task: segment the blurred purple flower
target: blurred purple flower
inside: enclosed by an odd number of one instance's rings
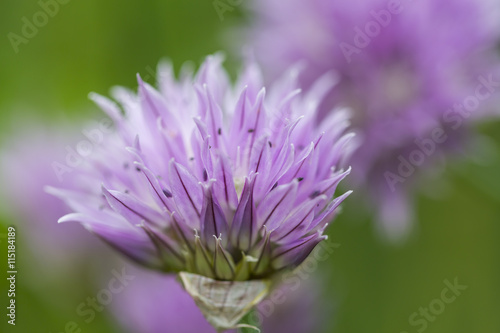
[[[45,185],[73,187],[72,178],[67,177],[60,181],[53,167],[53,163],[65,163],[65,145],[71,144],[73,140],[77,138],[74,133],[70,135],[67,130],[60,130],[65,127],[60,125],[57,129],[44,127],[39,122],[37,125],[25,126],[22,134],[12,135],[5,141],[0,153],[0,178],[2,186],[0,192],[4,214],[8,215],[11,222],[18,230],[19,234],[26,239],[24,242],[35,260],[28,266],[33,267],[35,262],[42,263],[47,275],[51,274],[63,277],[61,270],[69,271],[74,268],[74,263],[84,261],[91,252],[98,253],[102,248],[94,238],[82,232],[81,226],[75,225],[69,225],[61,226],[56,223],[59,217],[70,212],[64,203],[47,193],[43,189]]]
[[[126,270],[135,277],[134,283],[129,285],[124,291],[116,295],[111,310],[116,319],[126,332],[135,333],[163,333],[169,327],[175,328],[175,333],[212,333],[216,332],[206,320],[190,296],[182,287],[181,283],[171,275],[166,275],[130,267]],[[253,319],[261,322],[263,333],[299,333],[316,332],[321,321],[322,312],[319,308],[318,294],[314,285],[308,281],[303,281],[297,285],[283,285],[280,290],[283,294],[279,300],[279,304],[273,303],[270,299],[266,300],[258,307]]]
[[[173,275],[166,275],[131,267],[127,270],[135,277],[134,283],[129,285],[125,290],[116,296],[111,309],[117,321],[127,332],[136,333],[161,333],[167,331],[169,327],[177,333],[193,333],[197,332],[216,333],[215,329],[207,322],[191,297]]]
[[[412,228],[412,205],[409,199],[418,180],[414,174],[417,169],[427,170],[452,152],[459,152],[472,137],[468,126],[462,126],[467,118],[481,118],[492,113],[492,106],[499,98],[491,98],[494,92],[497,96],[500,79],[499,62],[495,49],[500,37],[498,4],[489,0],[439,0],[407,1],[365,0],[353,2],[320,0],[304,1],[256,0],[253,8],[256,13],[254,28],[248,32],[259,60],[263,62],[270,79],[294,63],[302,61],[307,69],[301,77],[302,86],[308,87],[325,72],[333,70],[338,71],[340,82],[338,88],[329,95],[322,107],[322,117],[326,116],[331,105],[345,104],[354,110],[353,124],[360,134],[359,147],[352,157],[353,179],[357,185],[365,186],[364,191],[379,214],[380,228],[383,234],[394,240],[404,238]],[[460,111],[458,104],[466,104],[466,111]],[[446,138],[438,134],[441,128]],[[413,164],[409,166],[400,157]],[[427,142],[427,149],[420,147]]]
[[[208,57],[195,77],[184,70],[177,82],[169,65],[162,65],[159,74],[159,92],[139,79],[139,95],[121,88],[114,89],[113,95],[120,103],[124,111],[110,100],[93,93],[90,97],[115,121],[116,135],[108,137],[73,174],[77,188],[48,188],[49,192],[64,200],[74,212],[61,218],[60,222],[77,221],[119,251],[140,264],[166,272],[185,271],[220,280],[245,280],[268,277],[277,271],[298,266],[325,236],[323,232],[339,205],[351,192],[334,198],[336,186],[350,172],[336,169],[347,150],[346,145],[352,135],[344,133],[348,124],[345,112],[330,113],[318,127],[315,122],[317,107],[325,93],[333,86],[334,80],[328,75],[323,76],[306,96],[298,94],[295,69],[273,86],[268,97],[262,86],[260,70],[253,64],[248,65],[232,88],[222,65],[222,56]]]

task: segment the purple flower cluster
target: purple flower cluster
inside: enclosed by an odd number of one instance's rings
[[[29,253],[34,259],[29,266],[36,270],[41,269],[35,263],[47,268],[48,272],[44,275],[54,280],[56,275],[63,275],[60,270],[65,270],[66,275],[72,269],[75,262],[85,262],[86,258],[96,254],[104,248],[98,240],[83,231],[80,225],[58,225],[55,221],[62,215],[69,213],[70,209],[62,201],[47,193],[43,189],[45,185],[58,186],[63,185],[69,188],[75,187],[69,175],[62,184],[51,166],[56,161],[64,160],[64,144],[76,138],[76,126],[65,123],[51,127],[46,124],[44,129],[40,129],[42,122],[24,124],[26,129],[16,134],[12,133],[8,141],[0,147],[0,183],[4,186],[0,189],[1,209],[2,213],[8,214],[25,237]]]
[[[322,233],[341,203],[351,192],[335,197],[336,186],[350,172],[337,169],[347,150],[351,134],[344,134],[348,124],[345,111],[331,112],[318,127],[316,122],[318,106],[325,94],[336,81],[329,75],[324,75],[307,94],[301,94],[297,87],[297,70],[292,70],[272,87],[269,94],[262,88],[261,73],[255,64],[248,64],[235,84],[231,86],[227,74],[221,67],[222,57],[216,54],[206,60],[196,75],[185,69],[177,81],[169,64],[161,64],[159,72],[159,92],[139,78],[139,91],[137,95],[123,88],[114,88],[113,95],[120,105],[95,93],[90,96],[114,121],[117,135],[110,135],[72,175],[77,186],[69,189],[49,187],[48,191],[64,200],[74,212],[61,218],[60,222],[77,221],[114,248],[133,260],[151,268],[167,272],[189,272],[220,280],[245,280],[268,277],[277,271],[298,266],[326,236]]]
[[[438,161],[454,152],[460,151],[471,138],[467,119],[477,119],[489,115],[500,85],[499,61],[495,49],[500,37],[498,8],[491,0],[436,0],[410,1],[388,0],[365,0],[353,2],[320,0],[302,1],[259,0],[254,2],[255,24],[248,34],[257,55],[272,78],[292,64],[303,61],[307,69],[301,77],[301,85],[308,87],[325,72],[335,70],[339,76],[340,84],[328,97],[323,105],[322,117],[326,116],[331,105],[347,105],[353,110],[353,124],[359,135],[359,147],[352,157],[353,179],[358,186],[363,186],[369,201],[378,212],[382,230],[386,236],[397,239],[406,235],[411,228],[412,210],[408,197],[420,178],[413,175],[432,168]],[[426,144],[427,151],[420,148]]]

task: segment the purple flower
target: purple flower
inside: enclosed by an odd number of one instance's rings
[[[407,235],[412,226],[412,206],[408,198],[420,178],[414,175],[430,170],[444,157],[463,149],[465,143],[472,139],[466,119],[480,119],[492,114],[492,105],[499,100],[491,96],[497,93],[500,79],[499,62],[495,50],[500,35],[498,8],[492,0],[391,1],[369,0],[350,2],[321,0],[303,1],[259,0],[255,2],[256,21],[253,30],[249,32],[256,53],[272,78],[292,63],[303,61],[307,69],[301,77],[301,84],[308,88],[323,72],[334,70],[338,72],[340,81],[338,88],[330,94],[323,105],[322,117],[326,116],[332,104],[349,106],[353,111],[353,125],[360,134],[359,146],[351,161],[354,170],[352,178],[378,211],[381,231],[392,239],[399,239]]]
[[[86,262],[87,257],[98,253],[104,249],[95,238],[82,232],[82,227],[78,225],[58,225],[54,223],[60,216],[70,212],[67,206],[57,198],[46,193],[43,189],[44,185],[59,186],[63,185],[69,188],[74,188],[73,178],[69,175],[63,179],[59,179],[53,167],[54,163],[65,163],[65,145],[71,144],[77,137],[74,133],[70,135],[60,129],[68,125],[54,127],[44,126],[39,123],[35,124],[25,125],[21,133],[13,134],[3,142],[0,152],[0,182],[2,186],[0,190],[0,196],[2,204],[2,212],[9,216],[11,222],[25,239],[25,243],[33,259],[28,266],[37,272],[42,267],[48,271],[38,279],[46,278],[52,281],[63,276],[70,274],[76,263],[80,265]]]
[[[131,267],[129,270],[136,279],[120,293],[116,295],[111,309],[116,320],[127,332],[154,333],[162,333],[170,328],[177,333],[192,333],[197,332],[216,333],[215,329],[207,322],[189,294],[183,289],[180,283],[176,281],[175,276],[160,274]]]
[[[188,272],[219,280],[246,280],[266,278],[279,271],[298,266],[325,236],[323,232],[339,205],[351,192],[335,197],[337,184],[350,172],[336,169],[347,150],[346,145],[352,135],[344,133],[348,124],[345,112],[330,113],[318,127],[315,122],[318,103],[335,81],[328,75],[323,76],[307,95],[298,93],[294,69],[272,88],[268,96],[262,86],[259,69],[253,64],[248,65],[233,87],[221,65],[222,57],[218,55],[208,58],[194,77],[184,69],[179,80],[175,80],[171,67],[164,64],[159,69],[159,92],[139,79],[139,95],[122,88],[114,88],[113,95],[122,106],[95,94],[90,97],[115,121],[116,135],[108,137],[74,173],[77,190],[49,187],[48,191],[64,200],[74,212],[60,218],[60,222],[77,221],[117,250],[138,263],[165,272]]]

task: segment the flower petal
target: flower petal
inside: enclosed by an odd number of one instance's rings
[[[285,219],[288,215],[291,209],[293,208],[296,197],[298,186],[298,181],[294,179],[291,183],[279,186],[272,190],[260,203],[257,209],[257,227],[260,228],[265,225],[269,231],[275,230]]]
[[[253,193],[255,182],[255,173],[248,178],[245,179],[245,184],[241,195],[240,202],[236,210],[234,218],[231,225],[231,230],[230,232],[232,245],[236,248],[246,251],[251,247],[256,240],[258,231],[256,221],[257,221],[255,204],[253,197]]]
[[[164,227],[168,225],[167,219],[159,213],[148,206],[135,199],[129,195],[113,190],[108,190],[102,185],[102,192],[111,207],[118,213],[131,223],[135,225],[140,225],[144,221],[152,225],[159,227]]]
[[[226,239],[224,246],[227,244],[228,226],[225,216],[220,206],[216,201],[212,193],[212,186],[209,185],[204,188],[204,195],[205,195],[203,207],[201,214],[201,233],[203,237],[203,241],[213,253],[216,249],[216,245],[213,236],[218,237],[221,233]]]
[[[274,269],[279,270],[286,267],[290,267],[291,268],[296,267],[306,259],[315,247],[320,242],[325,239],[327,239],[327,236],[322,236],[319,232],[304,239],[299,239],[291,243],[282,246],[277,250],[273,254],[273,258],[272,265]]]
[[[203,202],[203,195],[201,186],[194,176],[183,166],[171,160],[169,166],[169,182],[171,186],[171,191],[179,213],[185,220],[192,229],[199,229],[200,225],[201,210]]]

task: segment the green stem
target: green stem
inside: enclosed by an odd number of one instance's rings
[[[254,310],[249,311],[243,318],[240,323],[240,325],[244,325],[245,326],[239,328],[238,333],[255,333],[260,331],[259,319],[258,312],[256,309],[252,309]]]

